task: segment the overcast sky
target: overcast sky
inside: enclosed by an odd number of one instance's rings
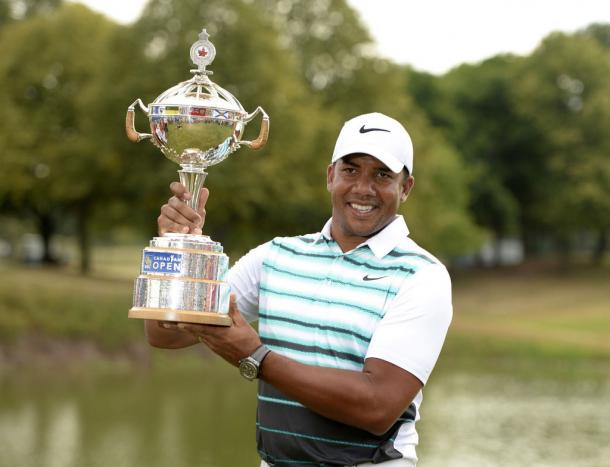
[[[499,53],[510,52],[518,54],[529,54],[550,31],[573,32],[595,22],[610,23],[610,0],[422,0],[418,1],[402,0],[347,0],[358,11],[377,43],[380,55],[390,58],[398,63],[409,64],[419,70],[440,74],[463,62],[476,62]],[[93,9],[102,12],[118,21],[126,23],[133,21],[138,17],[147,0],[78,0]]]

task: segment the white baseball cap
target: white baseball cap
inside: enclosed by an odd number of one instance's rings
[[[351,154],[360,153],[371,155],[382,162],[395,173],[400,173],[405,166],[411,175],[413,168],[413,145],[409,135],[401,123],[392,118],[380,113],[370,113],[358,116],[344,123],[343,127],[337,139],[332,158],[332,163],[343,157]]]

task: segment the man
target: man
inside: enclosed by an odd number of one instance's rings
[[[229,312],[234,324],[230,327],[146,322],[149,343],[158,347],[177,348],[201,342],[242,371],[247,378],[260,378],[257,417],[257,443],[263,466],[344,466],[381,464],[385,467],[415,466],[418,437],[415,428],[422,396],[421,392],[438,358],[452,315],[450,278],[443,264],[408,238],[408,228],[397,211],[413,187],[413,147],[408,133],[399,121],[377,113],[358,116],[343,125],[327,173],[327,188],[331,195],[332,217],[319,233],[289,238],[277,238],[250,251],[233,266],[228,277],[233,293]],[[205,212],[203,205],[198,213],[183,204],[190,196],[181,184],[172,183],[173,196],[163,208],[158,219],[159,231],[201,233]],[[258,320],[260,338],[247,321]],[[202,206],[209,195],[204,188]]]

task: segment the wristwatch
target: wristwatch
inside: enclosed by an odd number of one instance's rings
[[[265,345],[260,345],[250,356],[246,357],[239,361],[239,371],[242,376],[247,379],[251,381],[255,379],[259,376],[260,367],[264,359],[270,351]]]

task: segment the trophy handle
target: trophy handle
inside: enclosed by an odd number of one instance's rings
[[[135,142],[139,142],[143,140],[152,138],[152,134],[146,133],[142,133],[138,132],[135,128],[135,105],[138,104],[141,110],[142,110],[148,115],[149,111],[147,107],[142,103],[141,99],[138,99],[129,106],[126,114],[125,127],[127,136],[130,141]]]
[[[240,141],[240,144],[247,146],[254,150],[261,149],[266,143],[268,138],[269,130],[269,118],[265,111],[259,106],[255,111],[247,115],[244,120],[246,123],[251,121],[255,117],[257,113],[262,113],[262,118],[261,125],[259,135],[255,140],[251,141]]]

